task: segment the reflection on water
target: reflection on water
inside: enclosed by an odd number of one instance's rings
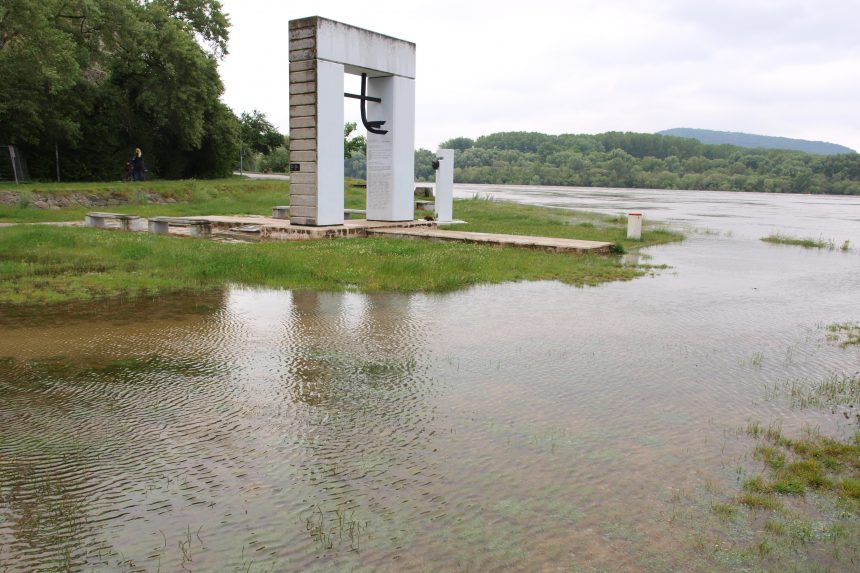
[[[654,277],[584,289],[547,282],[486,286],[446,295],[371,295],[258,290],[235,287],[217,296],[34,310],[0,308],[0,571],[380,571],[609,570],[614,571],[735,570],[737,565],[702,552],[695,538],[712,524],[675,511],[704,489],[737,488],[736,467],[751,445],[734,431],[749,420],[782,420],[787,433],[810,423],[844,436],[853,426],[828,411],[794,410],[767,390],[775,385],[859,370],[860,352],[828,343],[821,325],[859,319],[860,256],[855,253],[808,251],[763,243],[739,235],[695,235],[682,244],[649,249],[649,264],[672,266]]]

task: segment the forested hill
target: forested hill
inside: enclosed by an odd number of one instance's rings
[[[827,142],[758,135],[738,132],[730,132],[688,128],[674,128],[658,132],[658,135],[667,135],[694,139],[707,144],[726,144],[750,148],[780,149],[800,151],[812,154],[825,155],[851,153],[855,151],[845,146]]]
[[[460,137],[442,143],[440,147],[457,149],[455,181],[465,183],[516,184],[718,190],[799,193],[860,194],[860,153],[823,156],[794,151],[754,149],[728,145],[707,145],[693,139],[651,134],[612,132],[594,135],[573,134],[551,135],[533,132],[507,132],[481,136],[476,140]],[[420,149],[416,156],[416,177],[421,178],[432,175],[432,153]]]

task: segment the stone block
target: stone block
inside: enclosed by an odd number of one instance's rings
[[[308,150],[304,151],[296,150],[294,146],[297,142],[291,141],[291,147],[290,154],[291,162],[317,162],[317,154],[316,150]],[[317,140],[303,140],[306,141],[314,142]]]
[[[298,206],[293,203],[291,196],[291,200],[290,211],[291,219],[295,217],[303,217],[316,218],[317,210],[315,206]]]
[[[306,26],[308,27],[296,28],[290,28],[289,33],[289,40],[297,40],[307,38],[316,37],[316,26]]]
[[[312,217],[296,216],[291,216],[290,221],[291,225],[308,226],[317,226],[316,218]]]
[[[302,184],[308,184],[316,186],[317,182],[317,173],[309,173],[293,172],[290,176],[291,185]]]
[[[297,71],[291,71],[289,75],[289,80],[291,84],[299,83],[304,82],[316,82],[316,70],[312,69],[307,70]]]
[[[317,25],[319,18],[318,16],[310,16],[308,17],[295,19],[289,21],[289,29],[292,30],[294,29],[310,27],[315,29]]]
[[[296,95],[308,93],[315,93],[317,90],[317,83],[314,81],[309,82],[291,83],[289,89],[291,95]]]
[[[316,139],[304,139],[300,140],[291,140],[290,145],[290,152],[294,151],[298,152],[303,151],[315,151],[317,147]],[[297,161],[304,161],[304,159],[297,159]],[[317,158],[314,158],[306,160],[314,160]]]
[[[308,116],[302,117],[292,118],[290,122],[290,128],[299,128],[316,127],[317,123],[315,116]]]
[[[290,51],[315,48],[316,44],[316,39],[315,35],[304,38],[296,39],[290,38],[289,45]]]
[[[296,129],[290,129],[290,140],[309,139],[317,139],[317,132],[316,128],[298,128]]]
[[[316,116],[316,105],[299,105],[295,106],[290,106],[290,117]]]
[[[317,203],[317,194],[298,195],[291,192],[291,196],[290,201],[291,205],[291,209],[294,210],[298,207],[316,207]]]
[[[290,95],[290,106],[316,105],[317,101],[317,94],[314,92],[311,93],[293,94]]]
[[[304,195],[315,195],[317,191],[316,185],[308,183],[299,183],[291,182],[290,190],[291,196]]]
[[[316,60],[303,60],[305,61],[289,62],[289,70],[291,73],[293,72],[309,70],[316,70]]]
[[[291,51],[289,52],[289,56],[290,62],[300,61],[307,60],[316,60],[316,49],[314,48],[312,49],[306,49]]]
[[[291,161],[291,163],[298,163],[300,170],[293,172],[291,172],[291,176],[297,173],[309,173],[316,174],[318,171],[317,166],[317,162],[299,162]]]

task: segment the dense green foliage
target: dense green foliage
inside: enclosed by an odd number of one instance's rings
[[[267,118],[264,113],[254,110],[250,113],[244,111],[240,116],[240,148],[241,158],[233,168],[248,171],[288,172],[289,160],[289,137],[281,134]]]
[[[828,155],[835,154],[853,153],[854,151],[847,147],[827,142],[806,140],[781,137],[767,136],[737,132],[732,132],[687,128],[674,128],[658,132],[658,135],[665,135],[696,139],[702,143],[719,145],[725,144],[743,147],[766,149],[779,149],[801,151],[812,154]]]
[[[240,117],[240,128],[241,142],[243,146],[253,152],[264,154],[268,154],[277,148],[285,144],[285,136],[282,134],[269,122],[264,113],[254,110],[251,113],[243,112]]]
[[[456,152],[455,182],[478,183],[623,187],[805,193],[860,194],[860,154],[820,156],[786,150],[756,150],[727,145],[707,145],[692,139],[647,134],[612,132],[595,135],[550,135],[532,132],[505,132],[479,137],[472,146]],[[459,137],[455,142],[462,147],[468,140]]]
[[[366,155],[366,137],[361,135],[352,135],[357,129],[357,124],[354,122],[349,122],[344,125],[344,159],[347,160],[353,155],[358,153]]]
[[[0,11],[0,144],[17,144],[24,153],[33,178],[54,179],[56,167],[55,148],[59,153],[63,179],[120,179],[135,146],[142,148],[150,174],[168,178],[227,175],[238,153],[238,120],[219,99],[223,90],[216,61],[226,50],[228,22],[217,0],[3,0]]]

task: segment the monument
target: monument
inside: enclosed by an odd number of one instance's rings
[[[454,168],[455,151],[452,149],[438,149],[436,155],[436,159],[433,164],[436,173],[435,178],[435,193],[434,191],[436,220],[441,224],[453,222],[453,190]]]
[[[413,219],[415,103],[415,44],[338,22],[316,16],[289,21],[290,125],[291,224],[316,226],[339,225],[344,222],[343,156],[344,97],[360,100],[362,122],[367,130],[367,219],[379,221],[405,221]],[[362,76],[361,94],[344,94],[344,72]]]

